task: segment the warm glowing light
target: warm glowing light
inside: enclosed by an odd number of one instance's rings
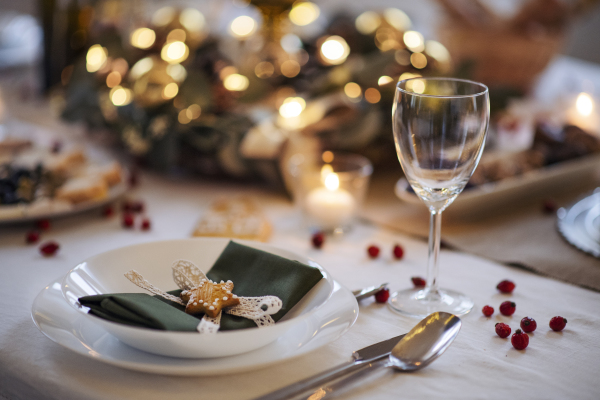
[[[87,53],[86,58],[86,68],[88,72],[95,72],[104,66],[107,60],[107,50],[97,43],[96,45],[91,46]]]
[[[286,77],[290,78],[294,77],[298,75],[301,69],[300,64],[293,60],[287,60],[281,64],[281,73]]]
[[[381,76],[378,80],[378,85],[381,86],[385,85],[393,81],[393,79],[389,76]]]
[[[179,90],[179,88],[177,84],[173,82],[168,84],[164,87],[162,94],[163,99],[170,99],[176,96]]]
[[[106,79],[106,83],[109,88],[113,88],[121,83],[122,78],[120,73],[116,71],[112,71],[112,72],[108,74]]]
[[[248,16],[241,16],[234,19],[230,25],[229,29],[231,34],[235,37],[240,38],[240,39],[245,38],[249,36],[255,32],[257,26],[255,21],[252,17]]]
[[[179,19],[180,23],[190,32],[199,32],[205,29],[206,23],[204,16],[201,12],[196,9],[192,8],[187,8],[181,12]]]
[[[425,81],[420,79],[414,79],[416,80],[411,80],[406,83],[406,89],[411,90],[415,93],[420,93],[418,94],[424,93],[425,89]]]
[[[152,69],[154,64],[153,60],[149,57],[145,57],[134,64],[130,72],[129,77],[131,80],[135,80],[148,72]]]
[[[313,22],[318,18],[320,14],[320,10],[318,6],[313,3],[309,2],[302,2],[300,3],[296,3],[292,8],[289,13],[289,17],[292,22],[296,25],[300,26],[304,26],[309,24]]]
[[[186,115],[190,120],[197,119],[201,114],[201,108],[200,106],[196,104],[191,104],[186,110]]]
[[[344,91],[347,96],[351,98],[357,98],[361,96],[362,92],[361,88],[358,84],[353,82],[348,82],[344,87]]]
[[[292,34],[285,34],[280,41],[282,48],[287,52],[293,54],[298,52],[302,47],[302,42],[300,38],[296,35]]]
[[[124,76],[127,72],[129,68],[129,66],[127,62],[124,58],[117,58],[112,61],[111,66],[112,70],[117,72],[122,76]]]
[[[420,77],[422,76],[420,74],[416,74],[408,72],[404,72],[406,73],[401,74],[399,78],[399,82],[400,81],[413,78]]]
[[[185,80],[187,76],[187,72],[185,68],[180,64],[171,64],[166,67],[166,71],[168,75],[172,77],[175,81],[180,82],[184,81]]]
[[[268,78],[272,76],[275,70],[273,64],[267,61],[265,61],[258,63],[255,67],[255,72],[256,76],[262,79],[264,79]]]
[[[377,89],[373,88],[368,88],[365,92],[365,98],[368,102],[373,104],[378,103],[381,99],[381,95],[379,91]]]
[[[156,36],[155,32],[151,29],[143,27],[144,28],[139,28],[134,31],[131,36],[131,42],[132,46],[142,49],[146,49],[152,46],[155,42]]]
[[[346,42],[342,37],[338,36],[332,36],[326,39],[321,46],[321,54],[326,61],[330,64],[336,65],[340,64],[344,62],[348,56],[350,52],[350,48]]]
[[[410,49],[415,52],[420,52],[424,50],[424,41],[423,36],[421,33],[414,31],[408,31],[404,33],[403,38],[405,45]]]
[[[170,23],[174,18],[176,13],[174,7],[163,7],[158,10],[153,14],[152,19],[152,23],[156,26],[164,26]]]
[[[413,53],[410,58],[411,64],[416,68],[421,69],[425,68],[427,64],[427,60],[426,56],[422,53]]]
[[[124,88],[120,86],[116,86],[110,90],[109,96],[112,102],[116,106],[122,106],[126,105],[130,103],[132,99],[132,94],[131,90]]]
[[[584,115],[582,116],[587,116],[591,115],[592,111],[593,111],[594,105],[593,101],[590,95],[586,93],[580,93],[576,100],[576,108],[579,114]]]
[[[180,42],[185,42],[185,41],[187,37],[186,32],[182,29],[173,29],[167,36],[166,41],[167,43],[179,41]]]
[[[407,50],[401,49],[402,50],[397,50],[395,53],[395,59],[397,63],[404,66],[408,66],[410,63],[410,54]]]
[[[249,85],[249,81],[247,77],[236,73],[235,74],[231,74],[226,77],[223,83],[224,87],[228,90],[233,91],[243,91],[247,89]]]
[[[219,76],[221,80],[225,80],[228,76],[233,74],[237,74],[238,72],[237,68],[233,66],[227,66],[223,68],[222,68],[219,73]]]
[[[333,173],[333,168],[330,164],[326,164],[322,166],[321,171],[321,180],[324,182],[328,176],[332,173]],[[333,160],[333,154],[330,152],[325,152],[324,154],[325,156],[325,153],[330,153],[331,155],[331,160]]]
[[[291,97],[293,98],[288,98],[284,100],[283,104],[280,106],[279,111],[280,115],[285,118],[291,118],[299,116],[305,108],[306,104],[303,98],[299,97]]]
[[[384,18],[391,26],[400,31],[405,31],[410,28],[411,24],[410,18],[402,11],[398,9],[394,8],[389,8],[384,11]]]
[[[324,183],[325,186],[328,190],[333,191],[337,190],[339,187],[339,178],[337,174],[332,172],[326,176]]]
[[[189,54],[189,50],[186,44],[180,41],[176,41],[169,43],[165,44],[161,51],[161,58],[171,64],[183,62],[187,58]]]
[[[187,116],[187,109],[184,109],[180,111],[178,115],[178,119],[179,123],[183,124],[187,124],[192,121],[190,120],[192,119]]]
[[[330,163],[334,160],[334,156],[333,152],[330,151],[326,151],[322,153],[322,158],[323,162],[328,163]],[[333,170],[331,166],[329,164],[329,168],[332,170],[329,172],[333,172]],[[325,164],[322,169],[322,172],[325,168]]]
[[[356,28],[361,34],[368,35],[374,32],[381,24],[381,20],[380,16],[376,13],[372,11],[366,11],[361,14],[356,18],[355,23]]]
[[[429,40],[425,42],[425,52],[430,56],[440,62],[445,63],[450,61],[450,54],[444,45],[436,41]]]

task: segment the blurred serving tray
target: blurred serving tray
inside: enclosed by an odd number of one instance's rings
[[[454,215],[464,215],[487,211],[501,207],[506,207],[521,201],[543,196],[549,196],[571,190],[586,188],[598,180],[600,169],[600,153],[587,156],[555,164],[536,170],[527,172],[521,175],[477,186],[464,190],[450,206],[446,212],[450,212]],[[406,203],[424,205],[418,197],[412,190],[407,180],[403,178],[396,183],[394,194]]]

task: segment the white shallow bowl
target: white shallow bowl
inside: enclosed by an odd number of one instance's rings
[[[308,318],[314,312],[325,304],[331,296],[334,287],[332,278],[323,268],[313,261],[305,257],[261,243],[240,241],[236,242],[265,251],[318,268],[324,278],[293,308],[276,324],[266,327],[219,332],[214,335],[201,335],[196,332],[176,332],[134,327],[105,320],[87,313],[87,308],[81,307],[78,301],[79,297],[98,294],[146,292],[129,281],[123,275],[133,268],[145,277],[149,282],[166,291],[178,288],[172,278],[171,266],[174,260],[182,259],[193,261],[204,273],[208,272],[230,240],[219,238],[194,238],[144,243],[109,251],[92,257],[78,265],[66,275],[62,283],[62,294],[69,304],[124,343],[137,349],[164,356],[187,358],[206,358],[230,356],[254,350],[273,342],[287,331]]]

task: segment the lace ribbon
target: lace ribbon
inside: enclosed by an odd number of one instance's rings
[[[259,328],[271,325],[275,323],[271,315],[276,313],[282,308],[282,302],[277,296],[247,297],[240,297],[238,305],[223,309],[223,311],[229,314],[242,317],[253,320]],[[190,290],[200,286],[203,279],[208,279],[204,273],[192,262],[185,260],[176,260],[172,266],[172,275],[175,282],[181,290]],[[124,275],[130,281],[141,288],[166,299],[185,306],[186,304],[180,298],[167,293],[158,288],[143,278],[143,276],[134,270],[130,270]],[[215,334],[220,329],[221,312],[214,318],[204,315],[196,329],[202,334]]]

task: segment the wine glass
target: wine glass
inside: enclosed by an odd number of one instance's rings
[[[438,275],[441,229],[441,214],[456,198],[464,188],[476,168],[483,151],[489,120],[489,102],[488,89],[485,85],[472,81],[449,78],[414,78],[398,82],[392,112],[395,143],[398,156],[406,178],[419,198],[423,201],[430,211],[429,249],[426,287],[400,291],[390,296],[389,305],[395,310],[410,315],[422,317],[436,311],[443,311],[459,315],[468,313],[474,304],[470,298],[456,291],[438,288]]]

